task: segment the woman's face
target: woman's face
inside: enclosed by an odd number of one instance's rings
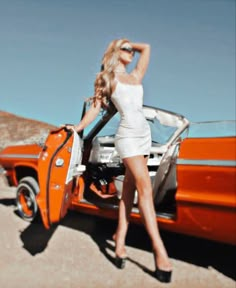
[[[122,63],[126,65],[132,62],[134,54],[134,51],[130,43],[128,42],[126,42],[122,44],[119,51],[119,58]]]

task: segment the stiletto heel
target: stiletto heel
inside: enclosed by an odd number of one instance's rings
[[[171,282],[171,279],[172,271],[167,271],[161,270],[157,267],[156,266],[155,275],[156,279],[160,281],[160,282],[167,283]]]
[[[125,268],[125,265],[127,257],[122,257],[116,256],[115,261],[115,265],[118,267],[116,268],[123,269]]]

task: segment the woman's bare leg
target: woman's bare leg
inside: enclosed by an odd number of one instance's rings
[[[163,270],[170,271],[172,268],[165,248],[161,238],[159,232],[156,220],[156,217],[153,200],[153,195],[150,177],[146,163],[146,159],[142,156],[136,156],[132,157],[123,159],[123,162],[126,168],[131,172],[133,177],[135,181],[135,185],[138,191],[139,201],[139,209],[144,223],[147,231],[151,239],[152,244],[154,252],[155,260],[156,264],[158,268]]]
[[[132,175],[129,170],[130,169],[126,169],[124,181],[123,186],[122,197],[119,204],[119,210],[118,225],[116,233],[113,237],[116,243],[116,250],[115,252],[117,256],[121,257],[125,257],[126,255],[125,244],[125,240],[128,228],[129,221],[129,217],[133,204],[134,199],[135,187],[134,179]]]

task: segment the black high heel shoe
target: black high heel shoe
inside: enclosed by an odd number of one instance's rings
[[[125,265],[127,257],[122,257],[116,256],[115,260],[115,264],[117,268],[122,269],[126,268],[125,267]]]
[[[167,271],[161,270],[157,267],[156,266],[155,275],[156,279],[160,281],[160,282],[167,283],[171,282],[171,279],[172,271]]]

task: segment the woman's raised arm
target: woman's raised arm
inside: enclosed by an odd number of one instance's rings
[[[144,76],[147,69],[149,63],[150,55],[151,48],[149,44],[143,43],[135,43],[131,42],[130,44],[134,50],[140,53],[140,55],[139,59],[135,68],[132,72],[131,74],[132,74],[141,82]]]

